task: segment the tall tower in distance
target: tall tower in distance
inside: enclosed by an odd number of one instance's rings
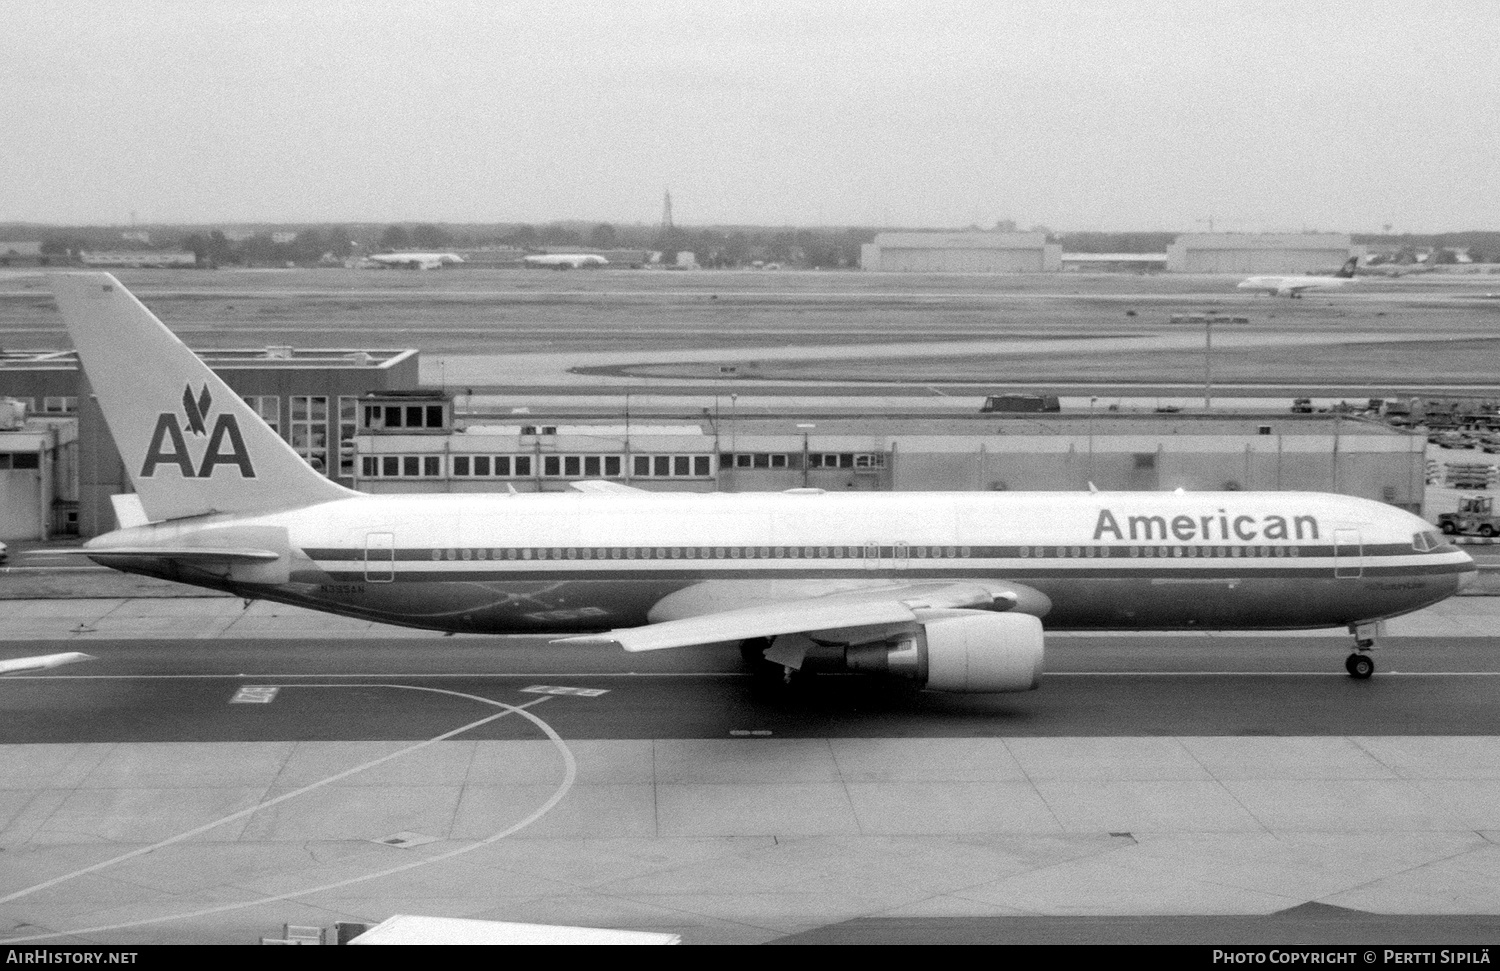
[[[668,236],[674,228],[672,209],[672,201],[669,189],[664,191],[664,197],[663,210],[660,229],[662,236]]]

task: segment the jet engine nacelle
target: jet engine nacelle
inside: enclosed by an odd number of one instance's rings
[[[973,693],[1027,691],[1038,687],[1045,653],[1041,620],[1029,614],[992,612],[976,610],[920,611],[920,627],[892,642],[851,646],[845,650],[845,664],[849,670],[905,677],[930,690]]]

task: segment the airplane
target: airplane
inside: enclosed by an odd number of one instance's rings
[[[51,669],[69,664],[95,660],[94,656],[78,652],[60,653],[0,660],[0,675],[31,672]]]
[[[110,273],[82,272],[55,275],[53,293],[136,492],[114,498],[120,528],[88,541],[80,553],[114,569],[385,623],[453,632],[548,635],[558,643],[647,651],[695,645],[737,645],[754,670],[783,675],[837,671],[892,676],[933,691],[1020,692],[1039,685],[1045,630],[1177,630],[1347,628],[1356,640],[1345,669],[1367,679],[1382,621],[1443,601],[1476,575],[1474,562],[1423,519],[1394,507],[1344,495],[1286,492],[829,493],[805,488],[779,493],[657,493],[607,481],[579,482],[567,493],[365,495],[342,487],[313,469]]]
[[[1271,295],[1298,299],[1305,291],[1337,288],[1353,280],[1358,263],[1358,257],[1350,257],[1337,272],[1330,276],[1260,276],[1248,278],[1237,285],[1237,289],[1265,292]]]
[[[466,262],[463,258],[453,253],[423,252],[388,252],[368,255],[365,260],[382,268],[393,268],[427,270],[437,269],[448,264]]]
[[[538,254],[523,257],[523,265],[529,268],[555,269],[559,270],[597,268],[608,265],[608,261],[603,257],[595,254]]]

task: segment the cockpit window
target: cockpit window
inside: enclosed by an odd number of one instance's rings
[[[1414,549],[1418,552],[1428,552],[1438,549],[1444,542],[1440,534],[1435,531],[1425,531],[1414,534],[1412,544]]]

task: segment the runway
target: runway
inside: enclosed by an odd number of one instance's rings
[[[531,638],[437,637],[220,598],[6,602],[4,656],[81,649],[97,661],[0,681],[0,847],[0,938],[26,941],[251,943],[289,923],[322,926],[407,913],[663,930],[695,943],[966,940],[1407,941],[1486,942],[1500,924],[1500,729],[1492,700],[1500,665],[1495,598],[1464,597],[1398,622],[1368,683],[1341,675],[1346,634],[1052,636],[1042,689],[1021,695],[943,696],[846,676],[784,685],[748,677],[735,654],[708,649],[629,656],[579,647],[561,652]],[[1437,925],[1409,915],[1449,915]]]

